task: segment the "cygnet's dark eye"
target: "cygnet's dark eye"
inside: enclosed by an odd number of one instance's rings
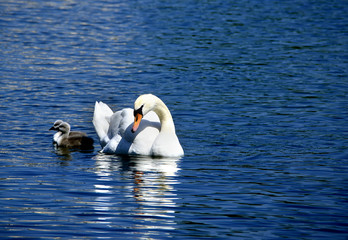
[[[136,110],[134,110],[134,117],[138,114],[143,115],[143,114],[142,110],[144,105],[141,106],[141,107]]]

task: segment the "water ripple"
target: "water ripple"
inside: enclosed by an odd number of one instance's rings
[[[256,239],[345,239],[347,232],[347,144],[347,51],[346,22],[347,4],[343,1],[320,2],[298,1],[175,1],[88,1],[17,1],[7,0],[0,3],[1,44],[0,133],[0,222],[2,236],[10,238],[70,238],[171,239],[227,239],[231,238]],[[137,95],[151,92],[162,98],[172,112],[178,136],[185,150],[183,159],[159,159],[105,155],[98,152],[100,148],[91,120],[95,101],[103,101],[115,110],[132,106]],[[95,139],[95,149],[89,152],[53,148],[50,127],[57,118],[67,120],[74,130],[84,131]]]

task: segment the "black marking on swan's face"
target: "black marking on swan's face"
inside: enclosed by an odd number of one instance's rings
[[[134,116],[135,118],[137,114],[139,114],[143,116],[143,107],[144,105],[141,106],[141,107],[136,110],[134,108]]]

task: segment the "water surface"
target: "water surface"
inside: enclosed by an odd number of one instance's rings
[[[346,1],[175,1],[39,1],[6,1],[0,3],[1,50],[0,125],[0,231],[3,238],[125,239],[346,239],[348,235],[348,193],[348,144],[347,19],[348,5]],[[100,148],[92,123],[94,101],[104,101],[114,110],[132,106],[137,96],[144,93],[152,93],[160,97],[172,112],[178,136],[185,151],[184,158],[175,159],[105,155],[98,152]],[[52,132],[47,131],[56,119],[68,121],[74,130],[83,131],[95,139],[95,149],[91,151],[69,151],[52,147]]]

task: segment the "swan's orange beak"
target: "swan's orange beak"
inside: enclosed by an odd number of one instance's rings
[[[143,116],[142,114],[138,113],[135,115],[134,122],[131,132],[132,130],[132,133],[136,132],[138,128],[140,123]]]

